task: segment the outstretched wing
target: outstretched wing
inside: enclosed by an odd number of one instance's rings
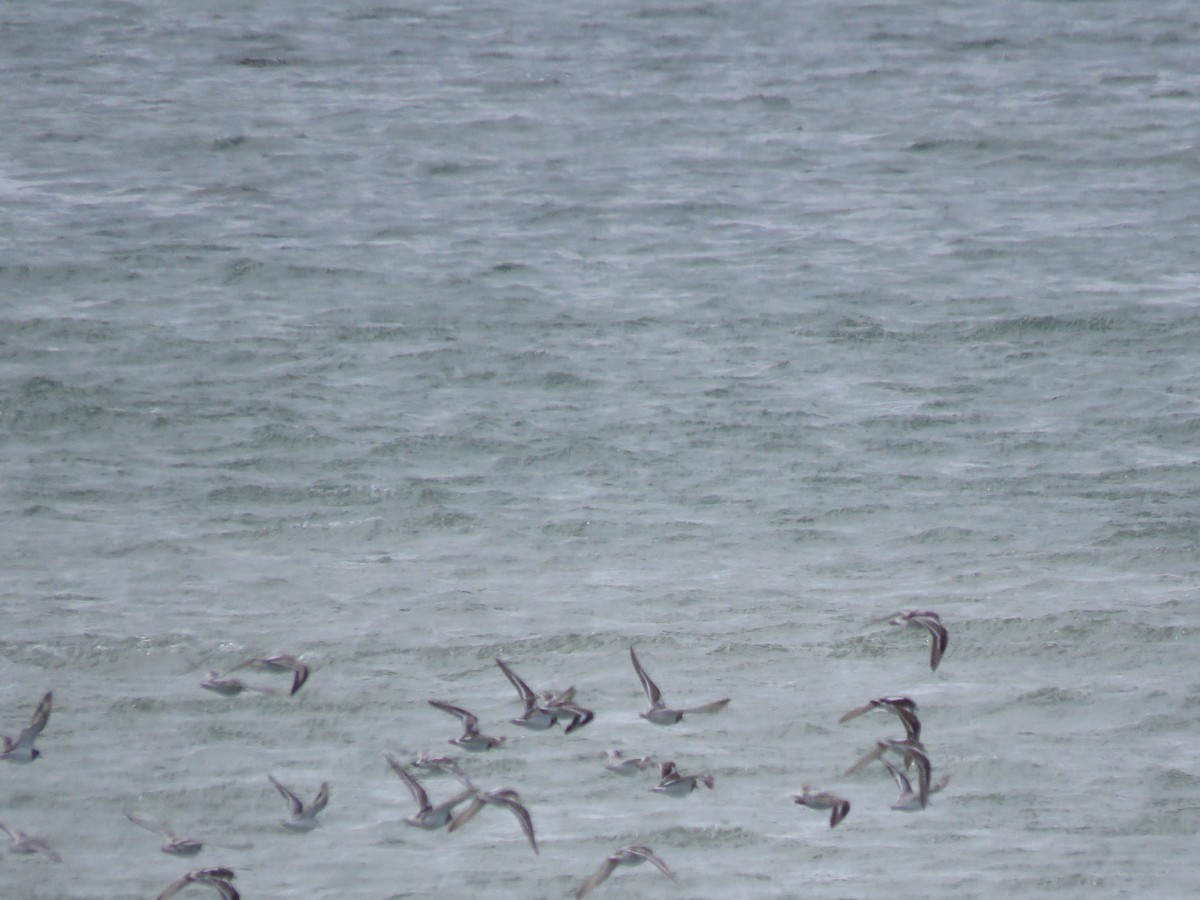
[[[661,691],[655,683],[644,670],[632,646],[630,652],[631,660],[649,702],[652,708],[659,708],[663,706]]]
[[[272,775],[268,774],[269,779],[286,801],[293,816],[300,815],[303,811],[303,804],[299,797],[289,789],[276,780]]]
[[[686,714],[697,713],[710,713],[718,711],[730,703],[730,698],[723,698],[719,700],[699,706],[681,710],[681,712]]]
[[[429,704],[434,707],[457,717],[463,722],[464,730],[468,732],[473,732],[477,730],[478,726],[478,718],[472,713],[464,709],[439,700],[428,700]]]
[[[618,864],[617,860],[613,856],[605,859],[599,868],[584,883],[579,889],[576,894],[576,900],[581,900],[602,884],[611,874]]]
[[[431,805],[427,793],[419,782],[390,754],[385,754],[385,758],[396,775],[402,780],[417,803],[421,810],[429,809]]]
[[[309,809],[309,814],[314,817],[322,811],[327,806],[330,796],[330,786],[328,782],[322,782],[320,788]]]
[[[505,662],[496,656],[495,661],[510,682],[517,691],[520,699],[526,706],[527,710],[537,701],[534,693],[527,683],[522,680]]]
[[[649,847],[642,845],[636,845],[625,848],[626,852],[639,857],[653,864],[662,872],[674,881],[676,876],[663,860],[656,855]]]
[[[948,646],[948,632],[937,617],[924,614],[913,618],[917,623],[927,629],[931,635],[931,655],[930,660],[931,670],[936,670]]]
[[[531,817],[526,807],[513,797],[495,797],[491,802],[499,803],[510,809],[517,818],[535,853],[539,853]]]

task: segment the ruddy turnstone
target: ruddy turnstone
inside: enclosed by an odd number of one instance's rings
[[[455,807],[476,795],[477,791],[463,775],[464,783],[466,789],[450,799],[436,806],[431,805],[428,795],[421,784],[390,754],[384,755],[393,771],[400,777],[419,806],[417,815],[403,819],[409,825],[426,829],[438,829],[448,824],[451,820]],[[456,765],[452,771],[458,772]]]
[[[607,751],[607,758],[606,769],[620,775],[629,776],[637,772],[643,771],[654,764],[653,758],[646,756],[632,758],[626,757],[620,749],[613,748]]]
[[[280,693],[272,689],[259,687],[247,684],[238,679],[222,677],[221,673],[216,670],[208,670],[206,679],[201,683],[201,687],[227,697],[235,696],[246,690],[267,694],[275,694]]]
[[[649,847],[642,845],[634,845],[620,848],[606,858],[596,872],[588,878],[576,893],[576,900],[581,900],[607,880],[614,870],[621,865],[634,866],[649,861],[670,879],[675,880],[676,876],[665,863]]]
[[[11,841],[8,849],[10,853],[21,854],[30,854],[41,853],[54,862],[61,863],[62,859],[54,850],[44,838],[31,836],[18,829],[8,827],[0,822],[0,828],[10,837]]]
[[[126,810],[124,814],[129,821],[147,830],[167,838],[167,843],[160,847],[160,851],[164,853],[184,857],[196,856],[203,848],[203,842],[194,838],[181,837],[165,827],[147,821]],[[253,845],[249,843],[231,845],[225,844],[217,844],[213,845],[228,849],[250,849]]]
[[[839,723],[843,723],[876,709],[884,709],[889,710],[897,716],[905,727],[907,739],[911,741],[920,741],[921,724],[916,714],[917,704],[909,697],[884,697],[871,700],[865,705],[849,711],[839,719]]]
[[[235,873],[227,868],[219,867],[198,870],[186,874],[166,888],[157,898],[157,900],[167,900],[188,886],[194,884],[212,887],[220,894],[221,900],[240,900],[240,894],[229,882],[235,879]]]
[[[292,684],[289,695],[295,695],[306,682],[310,673],[310,668],[294,656],[286,654],[279,654],[271,656],[254,658],[246,661],[235,667],[234,671],[243,668],[251,668],[262,671],[275,672],[291,672],[293,676]]]
[[[908,610],[899,612],[875,621],[888,621],[892,625],[922,628],[929,632],[931,639],[931,651],[930,662],[931,670],[936,670],[948,645],[948,634],[946,629],[941,623],[938,613],[931,611]]]
[[[22,763],[28,763],[40,756],[42,752],[34,747],[34,743],[47,724],[52,708],[52,692],[47,692],[40,701],[31,718],[30,724],[21,731],[15,740],[0,734],[0,760]]]
[[[287,829],[300,832],[307,832],[319,826],[316,817],[327,805],[330,794],[330,787],[328,782],[322,782],[319,791],[311,804],[306,807],[298,796],[275,779],[272,775],[268,774],[269,779],[283,797],[288,804],[292,818],[280,821],[282,825]]]
[[[442,701],[430,700],[429,704],[434,707],[457,717],[463,722],[463,734],[456,738],[448,740],[448,742],[468,752],[480,752],[492,749],[501,745],[506,739],[502,737],[492,737],[481,734],[478,729],[478,718],[469,711]]]
[[[649,790],[674,796],[683,796],[697,789],[699,783],[703,783],[708,789],[713,789],[715,783],[712,775],[707,772],[689,775],[681,775],[673,761],[667,761],[660,764],[660,783]]]
[[[851,775],[872,761],[882,759],[884,754],[889,751],[900,754],[906,765],[913,763],[917,765],[919,790],[917,795],[922,809],[926,806],[930,790],[931,774],[931,764],[923,746],[918,742],[893,740],[877,740],[876,747],[865,755],[846,771],[845,775]]]
[[[458,829],[476,815],[485,805],[494,804],[503,806],[511,810],[518,820],[535,853],[539,852],[531,817],[526,807],[522,804],[518,793],[510,788],[493,791],[476,791],[469,805],[453,819],[448,830],[452,832]]]
[[[914,792],[909,778],[898,768],[887,759],[881,758],[881,762],[885,765],[896,783],[899,793],[897,801],[891,806],[891,810],[904,811],[917,811],[925,808],[928,803],[928,796],[938,792],[944,788],[950,781],[950,776],[945,776],[936,784],[930,786],[926,797],[923,802],[919,792]]]
[[[830,825],[831,829],[837,826],[849,813],[851,806],[849,801],[827,792],[815,792],[808,785],[804,785],[801,794],[793,796],[794,802],[811,809],[820,810],[831,810]]]
[[[656,684],[644,670],[632,646],[630,652],[631,660],[650,704],[650,708],[639,716],[655,724],[662,725],[674,724],[680,721],[686,713],[711,713],[722,709],[731,701],[728,697],[699,706],[685,709],[671,709],[666,707],[662,699],[661,691]]]
[[[545,730],[558,723],[560,719],[570,716],[571,720],[564,728],[564,733],[569,733],[588,724],[595,717],[593,712],[572,702],[576,690],[572,687],[558,694],[547,692],[535,694],[526,682],[517,675],[504,661],[497,657],[494,661],[517,691],[519,697],[526,707],[521,718],[509,720],[514,724],[534,730]]]

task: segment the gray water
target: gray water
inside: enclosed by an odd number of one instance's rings
[[[1193,855],[1199,819],[1200,269],[1200,15],[1192,2],[752,2],[388,4],[63,2],[0,9],[0,192],[7,225],[0,234],[0,732],[16,735],[46,689],[56,703],[34,764],[0,766],[0,822],[46,837],[66,860],[0,855],[0,897],[151,898],[190,867],[232,865],[245,898],[568,897],[616,846],[649,843],[680,876],[675,886],[650,867],[617,871],[596,896],[718,898],[1193,897],[1200,887]],[[517,788],[530,808],[542,847],[535,858],[510,815],[491,808],[452,836],[404,826],[415,807],[382,755],[450,751],[457,722],[425,704],[434,697],[468,706],[506,746],[463,760],[481,786]],[[898,723],[880,713],[839,726],[839,715],[875,696],[916,698],[935,772],[953,779],[922,814],[891,812],[895,791],[882,767],[840,773]],[[205,672],[276,651],[303,654],[314,674],[299,695],[219,697],[199,688]],[[521,732],[515,695],[492,661],[500,654],[538,689],[575,685],[597,721],[575,734]],[[612,745],[714,773],[716,789],[672,799],[601,768]],[[634,644],[672,704],[733,697],[727,710],[664,729],[648,724],[627,649]],[[120,814],[126,809],[189,833],[254,847],[174,860]],[[309,798],[329,779],[333,798],[316,832],[289,835],[268,771]],[[925,637],[871,620],[906,607],[939,610],[951,634],[947,658],[931,673]],[[845,795],[854,808],[838,829],[790,800],[805,782]],[[436,802],[454,783],[428,779]]]

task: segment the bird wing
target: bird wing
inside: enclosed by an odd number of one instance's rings
[[[679,711],[686,714],[697,713],[710,713],[715,712],[723,708],[730,703],[730,698],[722,698],[722,699],[698,706]]]
[[[453,832],[471,820],[479,811],[483,806],[485,801],[476,793],[475,797],[470,804],[451,821],[448,831]]]
[[[52,692],[47,692],[40,701],[33,714],[29,725],[21,731],[12,747],[30,747],[45,727],[49,719],[52,705]]]
[[[663,706],[662,696],[659,688],[642,667],[633,647],[630,647],[630,654],[633,665],[649,702],[652,708],[659,708]]]
[[[650,862],[671,879],[675,880],[676,876],[663,860],[656,855],[650,848],[642,845],[637,845],[625,848],[628,853],[638,856]]]
[[[611,874],[618,864],[617,860],[613,856],[605,859],[598,869],[586,880],[576,893],[576,900],[581,900],[602,884]]]
[[[510,682],[517,691],[520,699],[525,704],[528,711],[536,702],[536,696],[532,690],[524,680],[519,677],[504,661],[497,657],[495,661]]]
[[[309,815],[314,817],[322,811],[327,806],[330,796],[330,786],[327,781],[322,783],[317,794],[309,808]]]
[[[299,815],[303,812],[303,804],[299,797],[294,793],[275,779],[272,775],[268,774],[269,779],[286,801],[292,814]]]
[[[477,732],[478,724],[478,718],[472,713],[464,709],[439,700],[429,700],[429,704],[434,707],[457,717],[463,722],[464,730],[468,733],[473,733]]]
[[[390,754],[384,754],[391,768],[404,783],[422,811],[428,810],[431,806],[427,793],[419,782]]]
[[[851,806],[850,802],[837,797],[832,809],[830,823],[831,828],[836,827],[849,813]]]
[[[531,817],[526,807],[513,797],[502,797],[495,798],[491,801],[505,806],[511,810],[518,820],[535,853],[539,853]]]
[[[923,614],[913,618],[917,623],[927,629],[931,635],[931,655],[930,660],[931,670],[936,670],[948,645],[948,632],[937,617]]]
[[[176,835],[162,826],[151,823],[127,811],[123,811],[126,818],[134,824],[143,828],[172,840],[176,839]]]

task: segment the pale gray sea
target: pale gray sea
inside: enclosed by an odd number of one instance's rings
[[[48,839],[65,862],[0,853],[0,898],[152,898],[190,868],[230,865],[244,898],[568,898],[614,848],[647,843],[679,874],[674,886],[651,866],[617,870],[596,897],[737,898],[1196,897],[1200,886],[1200,309],[1200,9],[1192,2],[716,2],[179,2],[58,0],[0,6],[0,504],[0,733],[16,736],[47,689],[55,706],[32,765],[0,764],[0,822]],[[480,786],[518,789],[538,829],[537,857],[506,810],[489,808],[453,835],[405,826],[416,807],[382,756],[451,751],[458,722],[426,704],[435,697],[468,707],[507,745],[462,761]],[[841,773],[900,723],[882,712],[839,725],[840,714],[877,696],[916,699],[935,776],[953,778],[922,813],[892,812],[896,791],[882,765]],[[597,719],[574,734],[522,732],[516,695],[492,661],[500,654],[538,690],[573,686]],[[280,651],[304,656],[314,674],[296,697],[202,691],[205,672]],[[612,746],[714,773],[716,786],[679,799],[650,793],[653,773],[625,780],[602,769]],[[673,705],[733,697],[726,711],[663,729],[645,722],[631,644]],[[288,834],[269,772],[308,798],[328,779],[333,797],[315,832]],[[193,860],[169,858],[122,810],[222,843]],[[940,611],[951,645],[933,673],[925,634],[871,620],[910,608]],[[790,799],[806,783],[845,795],[854,808],[838,828]],[[283,688],[288,676],[241,671],[251,684]],[[437,775],[426,781],[436,803],[457,786]]]

